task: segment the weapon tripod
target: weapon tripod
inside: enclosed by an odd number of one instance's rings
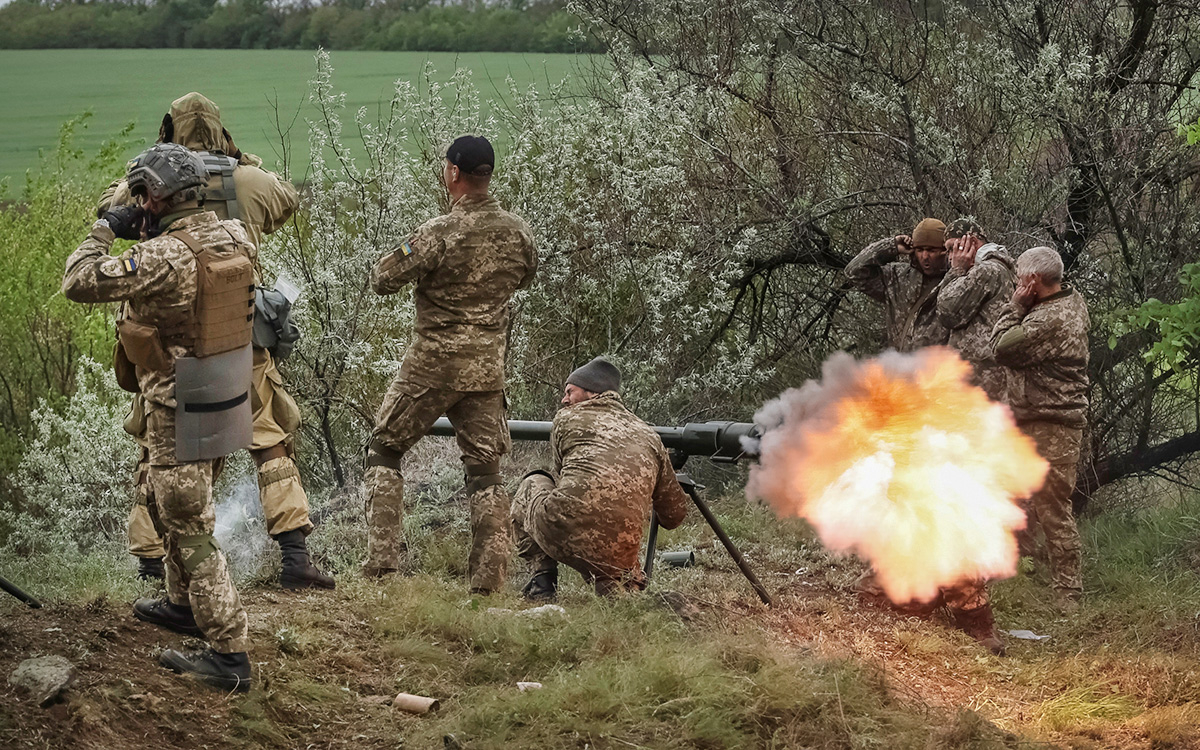
[[[4,578],[0,576],[0,588],[14,597],[23,602],[33,609],[41,608],[42,604],[38,600]]]

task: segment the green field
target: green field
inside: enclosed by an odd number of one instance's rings
[[[243,150],[261,155],[268,164],[275,163],[280,147],[274,131],[274,101],[278,101],[280,112],[290,120],[299,107],[299,116],[290,134],[295,153],[307,154],[306,119],[314,113],[307,99],[308,83],[316,71],[313,52],[282,50],[64,50],[0,51],[0,125],[0,179],[9,178],[8,194],[20,190],[26,170],[37,167],[39,150],[54,146],[61,123],[88,110],[94,114],[76,144],[87,151],[112,136],[131,120],[136,123],[135,134],[149,144],[156,136],[161,118],[173,99],[192,90],[200,91],[221,106],[223,121]],[[472,70],[484,99],[502,97],[507,90],[505,79],[510,76],[522,85],[556,83],[573,72],[584,58],[573,55],[498,53],[437,53],[332,51],[335,87],[345,92],[349,112],[388,100],[395,80],[417,78],[427,61],[434,63],[440,80],[449,78],[457,67]]]

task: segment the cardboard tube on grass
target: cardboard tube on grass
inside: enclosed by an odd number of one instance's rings
[[[440,704],[437,699],[410,694],[402,692],[398,694],[392,702],[393,707],[410,713],[419,714],[429,713],[435,711],[439,708]]]

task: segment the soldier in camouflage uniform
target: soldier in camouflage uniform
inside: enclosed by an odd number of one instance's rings
[[[1008,369],[995,362],[991,350],[991,334],[997,320],[1008,307],[1015,284],[1015,264],[1003,246],[989,242],[978,224],[971,219],[958,219],[950,224],[946,231],[946,246],[949,254],[950,268],[937,295],[936,306],[939,322],[949,330],[949,345],[974,366],[975,382],[995,401],[1003,403],[1008,391]]]
[[[911,236],[888,237],[868,245],[846,266],[845,273],[852,287],[885,304],[886,308],[886,346],[902,352],[909,352],[926,346],[947,344],[948,330],[939,322],[936,307],[937,292],[946,272],[945,225],[937,219],[927,218],[918,223]]]
[[[519,555],[533,564],[535,573],[523,592],[530,599],[550,599],[556,595],[559,562],[576,569],[601,595],[645,588],[646,581],[638,559],[640,543],[651,508],[664,528],[673,529],[683,522],[688,500],[677,479],[663,442],[654,430],[625,407],[618,394],[621,373],[610,362],[597,358],[569,375],[560,411],[555,416],[550,437],[554,466],[553,472],[533,472],[522,481],[513,502],[513,522]]]
[[[1056,600],[1067,610],[1075,609],[1082,591],[1080,568],[1081,544],[1071,504],[1088,404],[1088,311],[1081,294],[1062,282],[1063,264],[1060,255],[1050,247],[1037,247],[1024,252],[1017,261],[1017,284],[1010,305],[997,322],[990,340],[995,361],[1012,369],[1007,400],[1021,429],[1036,442],[1039,454],[1051,464],[1044,486],[1028,500],[1026,509],[1031,531],[1040,528],[1045,536]]]
[[[254,418],[254,439],[249,450],[258,468],[259,494],[268,533],[280,546],[282,555],[281,584],[286,589],[335,588],[335,582],[312,564],[304,538],[313,530],[307,496],[294,461],[294,435],[300,427],[300,411],[284,385],[270,351],[256,346],[254,350],[254,385],[251,395]],[[281,228],[299,207],[299,194],[289,182],[261,168],[262,160],[237,148],[221,121],[218,107],[203,95],[193,92],[174,100],[160,127],[159,142],[175,143],[209,156],[216,165],[224,160],[233,165],[230,174],[210,176],[205,205],[223,219],[239,218],[257,249],[263,236]],[[129,552],[139,559],[140,577],[162,577],[163,544],[151,524],[145,501],[147,464],[143,457],[136,472],[136,501],[128,521]],[[114,181],[100,198],[99,212],[133,203],[125,179]],[[145,447],[145,405],[136,397],[124,428]],[[232,189],[225,184],[224,176],[232,180]]]
[[[159,661],[174,671],[192,673],[200,680],[225,690],[248,691],[250,676],[247,618],[229,573],[226,559],[213,538],[215,519],[211,493],[213,460],[180,461],[176,452],[176,360],[196,356],[187,338],[163,337],[158,356],[163,363],[152,370],[139,364],[135,373],[146,410],[147,490],[151,518],[165,542],[167,599],[137,601],[135,616],[171,630],[209,640],[212,648],[195,654],[166,650]],[[86,303],[124,301],[125,317],[165,332],[191,320],[198,295],[198,255],[191,242],[217,259],[247,257],[246,281],[256,252],[241,222],[219,220],[215,214],[200,209],[197,187],[204,184],[204,163],[181,146],[157,145],[130,164],[129,178],[140,190],[141,207],[119,207],[104,213],[68,260],[62,286],[66,298]],[[137,244],[117,258],[107,254],[115,237],[135,239],[146,225],[155,237]],[[160,190],[144,176],[162,177]],[[248,371],[244,388],[250,388]]]
[[[531,230],[522,218],[503,210],[487,190],[495,164],[494,150],[484,137],[462,136],[454,141],[447,153],[442,177],[452,201],[450,213],[429,220],[374,265],[370,281],[376,293],[387,296],[413,283],[416,314],[414,336],[399,373],[389,388],[379,410],[368,453],[365,487],[369,532],[365,575],[375,577],[398,571],[404,559],[402,457],[444,413],[454,425],[464,464],[472,537],[469,565],[470,588],[476,593],[492,593],[503,585],[510,548],[508,530],[510,500],[500,475],[500,458],[511,449],[504,393],[504,368],[512,295],[531,284],[539,262]]]

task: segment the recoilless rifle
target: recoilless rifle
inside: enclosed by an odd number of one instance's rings
[[[652,426],[670,452],[675,471],[680,473],[690,456],[701,456],[718,463],[733,463],[758,457],[742,446],[742,437],[757,438],[759,433],[755,424],[725,421],[712,421],[701,423],[689,423],[680,427]],[[679,474],[681,485],[762,601],[768,605],[773,604],[772,599],[701,496],[702,485],[697,485],[685,474]],[[508,425],[511,437],[516,440],[549,442],[552,423],[543,421],[509,420]],[[656,517],[652,516],[650,531],[647,537],[647,550],[644,571],[648,578],[652,573],[659,524]],[[455,431],[449,420],[444,417],[437,419],[429,434],[448,437],[455,436]]]

